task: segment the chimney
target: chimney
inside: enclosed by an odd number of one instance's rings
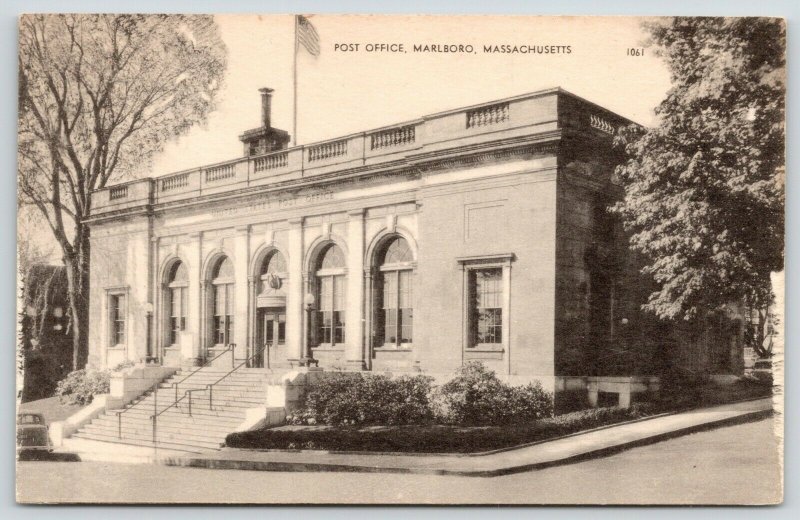
[[[262,126],[267,129],[271,128],[271,100],[272,94],[274,90],[270,88],[262,88],[258,90],[261,94],[261,112]]]

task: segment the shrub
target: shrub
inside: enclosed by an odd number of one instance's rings
[[[466,427],[453,425],[414,425],[360,428],[354,426],[293,429],[270,428],[229,434],[226,439],[226,446],[244,449],[309,449],[351,451],[415,452],[420,453],[476,453],[551,439],[585,430],[639,418],[652,414],[656,411],[651,405],[635,405],[628,409],[616,408],[591,409],[543,419],[533,423],[499,426]]]
[[[552,415],[553,405],[552,395],[543,389],[539,382],[519,387],[512,387],[500,381],[494,372],[488,369],[481,362],[469,362],[461,367],[454,378],[446,383],[436,392],[434,405],[437,418],[444,423],[466,425],[504,425],[528,422]]]
[[[333,425],[376,424],[396,425],[401,424],[418,424],[430,422],[433,417],[429,401],[433,379],[425,376],[403,376],[393,379],[383,375],[352,373],[330,374],[311,384],[303,405],[297,413],[288,419],[295,424],[329,424]]]
[[[99,371],[91,368],[87,368],[71,372],[57,384],[56,393],[59,397],[60,402],[66,404],[72,404],[85,405],[91,403],[93,396],[109,392],[110,382],[110,373],[107,371]]]
[[[753,371],[752,376],[753,380],[760,384],[770,388],[774,386],[774,380],[772,372],[757,372]]]
[[[671,403],[678,407],[690,406],[699,403],[703,401],[703,394],[710,384],[710,378],[708,374],[704,372],[694,371],[675,365],[666,367],[666,369],[660,374],[660,387],[658,400]]]

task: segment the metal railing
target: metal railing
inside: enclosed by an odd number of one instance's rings
[[[186,398],[186,394],[179,399],[178,399],[162,410],[158,412],[154,404],[154,414],[149,417],[152,423],[152,442],[155,448],[157,441],[157,421],[158,417],[168,410],[174,407],[178,408],[178,403]]]
[[[178,396],[178,387],[188,379],[206,367],[229,352],[231,353],[231,366],[233,367],[236,363],[236,343],[228,343],[223,351],[193,370],[182,379],[172,384],[172,386],[175,390],[175,400],[168,406],[159,412],[155,404],[155,399],[153,406],[153,415],[149,416],[153,424],[153,447],[158,443],[158,417],[171,408],[175,408],[180,410],[179,403],[188,397],[189,401],[189,416],[192,416],[192,389],[186,390],[180,398]]]
[[[181,380],[171,384],[175,391],[175,399],[169,406],[158,412],[158,389],[163,381],[156,382],[148,391],[153,393],[153,414],[149,417],[153,423],[152,427],[153,435],[153,443],[155,447],[157,440],[157,417],[164,413],[165,411],[174,407],[178,408],[178,404],[186,398],[186,394],[178,399],[179,385],[217,359],[229,352],[231,353],[231,366],[235,366],[235,343],[227,344],[225,349],[213,358],[204,362],[201,366],[194,370]],[[118,422],[118,438],[122,439],[122,415],[134,408],[136,404],[128,408],[117,412]]]
[[[122,415],[128,412],[136,407],[139,403],[137,402],[129,407],[122,410],[116,412],[117,417],[118,421],[118,438],[121,439],[122,437]],[[157,406],[157,398],[158,388],[163,381],[159,380],[150,387],[143,395],[147,396],[147,394],[152,392],[154,399],[153,401],[155,410]]]
[[[175,395],[175,401],[178,401],[179,385],[183,383],[195,374],[207,367],[214,361],[218,359],[228,352],[231,354],[231,367],[235,366],[235,350],[236,346],[235,342],[230,344],[227,344],[225,349],[213,358],[205,362],[182,379],[180,381],[172,383]]]
[[[256,351],[250,356],[221,377],[212,383],[206,384],[205,388],[199,388],[186,390],[184,394],[184,399],[188,394],[188,412],[191,417],[192,403],[192,394],[195,392],[208,392],[208,410],[213,411],[213,387],[219,383],[244,366],[246,366],[257,359],[264,352]],[[268,352],[270,344],[266,344],[265,348]]]

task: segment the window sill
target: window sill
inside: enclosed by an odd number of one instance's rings
[[[480,345],[478,346],[465,348],[465,352],[501,352],[499,353],[505,352],[505,348],[502,346],[498,346]]]
[[[126,347],[125,345],[113,345],[115,346],[111,346],[107,347],[107,350],[112,351],[123,351],[127,348]]]
[[[499,360],[505,358],[505,349],[501,347],[479,346],[481,347],[464,348],[464,359],[471,359],[480,360],[483,359],[490,359]]]
[[[413,351],[413,345],[405,345],[401,347],[389,346],[373,347],[373,351],[378,352],[409,352]]]
[[[337,345],[333,346],[329,345],[319,345],[310,349],[315,352],[317,351],[328,352],[339,352],[345,350],[345,346],[341,346]]]

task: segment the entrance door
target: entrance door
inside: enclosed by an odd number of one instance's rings
[[[274,361],[274,355],[276,347],[285,345],[286,325],[286,317],[285,308],[280,308],[262,308],[258,309],[257,325],[258,323],[257,343],[256,347],[260,350],[259,355],[255,356],[254,367],[270,367],[271,362]]]

